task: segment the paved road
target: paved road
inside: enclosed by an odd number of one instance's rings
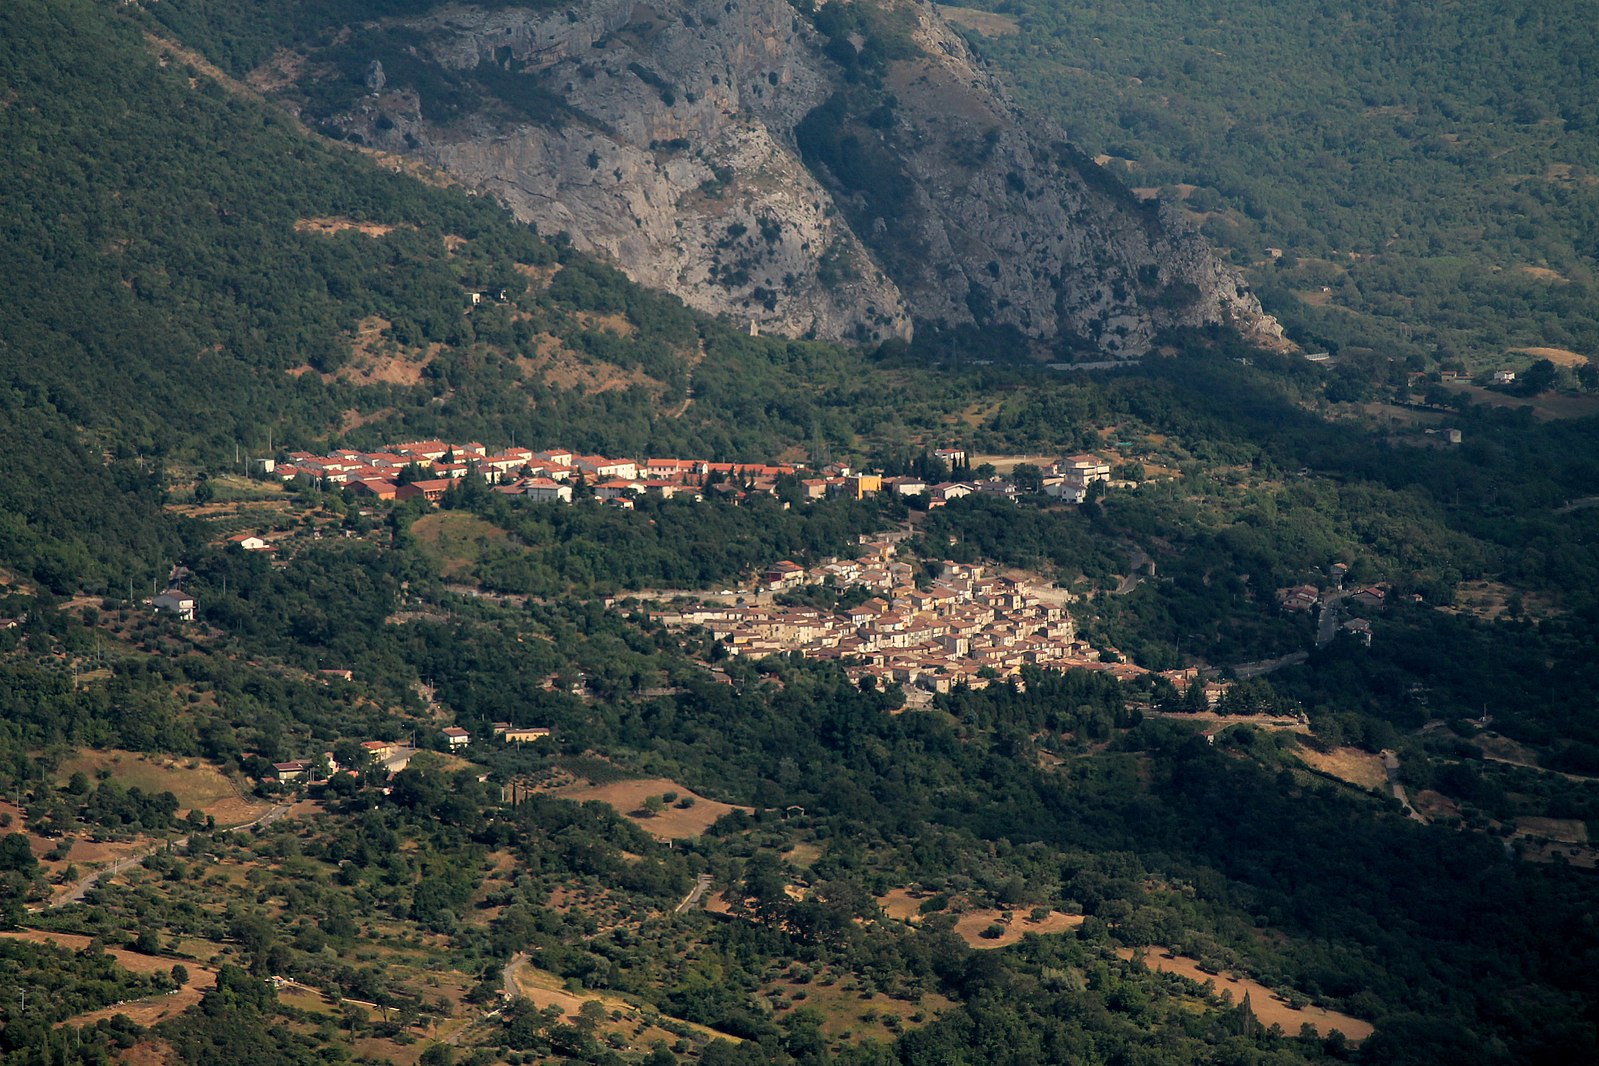
[[[674,909],[674,914],[679,914],[699,903],[712,883],[711,875],[702,873],[697,876],[695,885],[686,895]]]
[[[1318,648],[1326,646],[1335,638],[1342,612],[1341,603],[1344,594],[1338,593],[1325,599],[1319,615],[1317,632],[1315,643]]]
[[[1387,779],[1392,795],[1402,803],[1409,818],[1423,824],[1428,824],[1428,820],[1410,803],[1406,790],[1399,780],[1400,762],[1396,753],[1390,750],[1384,750],[1381,754]]]
[[[1555,509],[1555,513],[1562,514],[1594,506],[1599,506],[1599,496],[1588,496],[1569,501],[1562,506]]]
[[[1243,680],[1269,673],[1286,666],[1299,664],[1308,660],[1309,654],[1304,651],[1297,651],[1276,658],[1235,665],[1231,668],[1238,679]]]
[[[1129,564],[1129,573],[1121,581],[1112,594],[1120,596],[1128,594],[1144,580],[1144,570],[1152,560],[1142,549],[1133,548],[1130,555]]]
[[[140,863],[168,846],[168,842],[161,842],[124,857],[107,866],[95,871],[73,883],[64,894],[54,898],[42,909],[55,909],[69,904],[82,902],[88,892],[95,888],[102,879],[113,876]],[[276,805],[252,821],[226,828],[230,831],[269,825],[286,815],[291,808],[286,805]],[[185,836],[171,842],[171,847],[180,848],[187,846],[189,838]]]

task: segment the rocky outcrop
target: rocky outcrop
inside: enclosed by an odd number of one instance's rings
[[[1230,322],[1267,336],[1279,331],[1242,284],[1179,220],[1158,205],[1144,205],[1047,126],[1019,114],[965,46],[928,5],[853,5],[812,21],[783,0],[582,0],[565,10],[451,7],[420,18],[359,27],[304,67],[299,98],[332,132],[421,158],[507,203],[517,215],[615,263],[639,282],[672,291],[694,306],[786,334],[861,339],[907,336],[914,325],[1008,327],[1016,337],[1118,355],[1140,354],[1163,326]]]

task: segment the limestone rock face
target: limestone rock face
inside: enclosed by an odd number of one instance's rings
[[[577,0],[565,9],[447,7],[424,17],[353,27],[342,47],[373,50],[341,65],[312,54],[286,100],[334,100],[310,118],[337,135],[417,157],[509,205],[518,216],[614,263],[640,283],[671,291],[695,307],[785,335],[867,340],[909,336],[914,325],[1012,327],[1018,337],[1109,355],[1140,355],[1161,327],[1229,322],[1269,340],[1281,331],[1234,274],[1167,209],[1141,203],[1048,125],[1021,114],[930,5],[878,0],[869,32],[824,33],[785,0]],[[363,76],[378,63],[385,76],[375,87]]]

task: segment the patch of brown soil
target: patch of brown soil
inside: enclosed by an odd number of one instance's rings
[[[354,408],[348,409],[341,414],[339,426],[339,433],[345,433],[390,418],[395,414],[396,409],[392,407],[385,407],[369,413],[363,413]]]
[[[1060,454],[1048,455],[979,455],[968,457],[973,468],[985,464],[992,465],[997,473],[1003,475],[1012,472],[1017,465],[1026,463],[1044,468],[1060,459]]]
[[[1569,279],[1557,271],[1549,268],[1529,265],[1523,265],[1516,268],[1519,272],[1540,280],[1563,284],[1569,283]]]
[[[1387,792],[1387,778],[1381,757],[1352,747],[1340,747],[1325,753],[1306,747],[1302,747],[1296,752],[1301,761],[1314,769],[1361,788],[1377,792]]]
[[[753,808],[737,806],[705,798],[667,779],[654,778],[618,782],[602,785],[573,785],[556,790],[556,794],[580,802],[598,800],[612,806],[658,840],[682,839],[699,836],[720,817],[735,810],[753,813]],[[674,791],[679,797],[653,817],[640,814],[646,799]],[[687,809],[676,806],[679,801],[690,796],[695,804]]]
[[[1058,934],[1080,926],[1084,920],[1083,916],[1052,911],[1039,921],[1020,911],[1014,911],[1008,920],[1005,916],[1006,912],[996,909],[967,911],[957,919],[954,932],[973,949],[989,949],[1005,947],[1018,942],[1027,934]],[[999,936],[990,938],[981,935],[996,923],[1004,927]]]
[[[344,217],[324,217],[301,218],[294,223],[293,228],[296,232],[313,233],[324,235],[329,235],[352,230],[373,238],[387,235],[397,229],[397,225],[365,221],[360,221]]]
[[[1599,852],[1592,847],[1573,845],[1559,842],[1549,843],[1535,843],[1518,835],[1511,838],[1521,845],[1520,856],[1527,861],[1542,863],[1551,863],[1562,862],[1571,866],[1587,869],[1599,868]]]
[[[907,888],[897,888],[878,898],[878,902],[885,914],[894,919],[914,924],[921,920],[920,903],[933,894],[924,890]]]
[[[199,53],[161,36],[146,31],[144,38],[146,47],[156,58],[160,66],[165,67],[175,59],[216,83],[229,92],[252,99],[260,99],[259,93],[250,86],[230,77]],[[190,88],[197,88],[197,80],[190,77]]]
[[[1511,597],[1518,595],[1518,591],[1505,584],[1484,579],[1475,581],[1463,582],[1456,587],[1455,603],[1439,608],[1447,614],[1469,614],[1487,621],[1493,621],[1507,615]],[[1555,603],[1547,597],[1520,591],[1522,610],[1529,618],[1540,619],[1551,617],[1558,613]]]
[[[618,313],[601,315],[585,311],[577,311],[576,317],[586,331],[608,332],[623,337],[632,337],[637,331],[635,325],[623,315]]]
[[[972,30],[986,37],[999,37],[1019,33],[1019,23],[1014,17],[971,8],[939,5],[938,10],[945,20],[960,27]]]
[[[1572,367],[1583,365],[1591,361],[1588,357],[1568,349],[1555,347],[1536,346],[1509,349],[1513,352],[1529,355],[1539,359],[1546,359],[1559,366]],[[1523,268],[1530,271],[1535,268]]]
[[[508,968],[508,983],[519,996],[527,999],[540,1009],[555,1007],[561,1010],[569,1020],[576,1020],[585,1001],[599,1001],[609,1016],[613,1011],[621,1014],[622,1024],[608,1027],[624,1031],[628,1039],[637,1042],[640,1050],[646,1049],[655,1039],[674,1040],[671,1034],[652,1025],[637,1037],[632,1036],[636,1024],[647,1016],[640,1008],[619,997],[595,992],[578,995],[566,992],[558,976],[518,960]],[[723,1038],[738,1043],[739,1038],[699,1024],[675,1019],[670,1020],[713,1038]]]
[[[1536,751],[1509,738],[1495,734],[1483,734],[1471,739],[1488,757],[1501,761],[1534,768],[1539,767],[1538,756]]]
[[[1533,417],[1543,420],[1550,420],[1591,417],[1599,413],[1599,396],[1568,396],[1557,393],[1545,393],[1532,397],[1516,396],[1465,383],[1444,383],[1442,388],[1466,394],[1473,402],[1497,407],[1512,408],[1530,408]]]
[[[280,91],[291,87],[297,83],[307,64],[306,57],[285,48],[278,48],[264,64],[247,74],[244,80],[247,85],[257,92],[264,94]]]
[[[638,368],[626,370],[606,362],[589,362],[563,344],[558,337],[542,333],[536,340],[537,358],[519,356],[515,362],[525,381],[542,377],[545,384],[556,389],[594,394],[639,387],[660,391],[661,384]]]
[[[177,1066],[181,1061],[173,1047],[166,1042],[157,1038],[147,1036],[115,1055],[113,1060],[120,1066]]]
[[[1440,793],[1430,789],[1420,791],[1411,797],[1413,808],[1430,821],[1444,818],[1461,816],[1459,806],[1452,800]]]
[[[528,264],[516,263],[514,269],[529,279],[531,288],[535,291],[542,291],[547,288],[555,276],[562,269],[559,265],[547,266],[536,266]]]
[[[1572,844],[1585,844],[1589,841],[1586,824],[1582,819],[1561,819],[1541,817],[1517,817],[1515,821],[1518,834],[1544,837],[1554,841]]]
[[[1195,191],[1199,188],[1196,184],[1179,183],[1171,186],[1147,186],[1135,187],[1130,190],[1139,200],[1153,200],[1159,197],[1163,189],[1169,189],[1176,193],[1178,200],[1186,200]]]
[[[118,1014],[125,1014],[139,1024],[147,1026],[179,1014],[198,1003],[204,992],[215,985],[216,971],[191,960],[162,956],[150,956],[119,948],[104,948],[121,968],[137,974],[167,973],[176,965],[183,965],[190,975],[189,983],[174,993],[106,1007],[67,1019],[60,1025],[90,1025]],[[0,932],[0,937],[55,946],[68,951],[82,952],[89,946],[92,938],[80,935],[26,929]]]
[[[253,819],[266,811],[270,805],[251,803],[242,799],[237,786],[214,765],[197,760],[182,760],[113,749],[86,751],[63,763],[57,773],[57,784],[65,783],[74,772],[84,772],[92,781],[100,770],[108,771],[124,787],[136,786],[147,792],[171,791],[178,799],[180,817],[192,809],[215,818],[219,824],[238,824]]]
[[[1310,1023],[1324,1037],[1334,1029],[1340,1030],[1351,1043],[1359,1043],[1375,1030],[1370,1023],[1348,1015],[1312,1006],[1296,1009],[1270,989],[1254,980],[1225,973],[1209,974],[1202,971],[1198,960],[1165,952],[1158,948],[1143,950],[1143,964],[1156,972],[1175,973],[1203,985],[1209,984],[1218,996],[1224,991],[1229,991],[1235,1004],[1241,1002],[1246,993],[1250,996],[1251,1010],[1264,1026],[1279,1025],[1286,1034],[1297,1034],[1303,1024]],[[1120,947],[1116,953],[1125,960],[1135,957],[1134,949]]]

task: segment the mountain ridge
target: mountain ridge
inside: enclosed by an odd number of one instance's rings
[[[928,4],[828,5],[807,17],[779,0],[732,2],[596,0],[568,10],[416,4],[412,14],[327,28],[317,40],[280,44],[269,60],[250,66],[250,81],[325,133],[423,161],[510,205],[515,214],[702,310],[787,335],[870,341],[909,336],[914,328],[992,330],[1017,346],[1061,354],[1142,355],[1162,329],[1227,323],[1262,343],[1280,343],[1281,330],[1235,274],[1169,208],[1142,204],[1051,127],[1017,111],[1001,87]]]

